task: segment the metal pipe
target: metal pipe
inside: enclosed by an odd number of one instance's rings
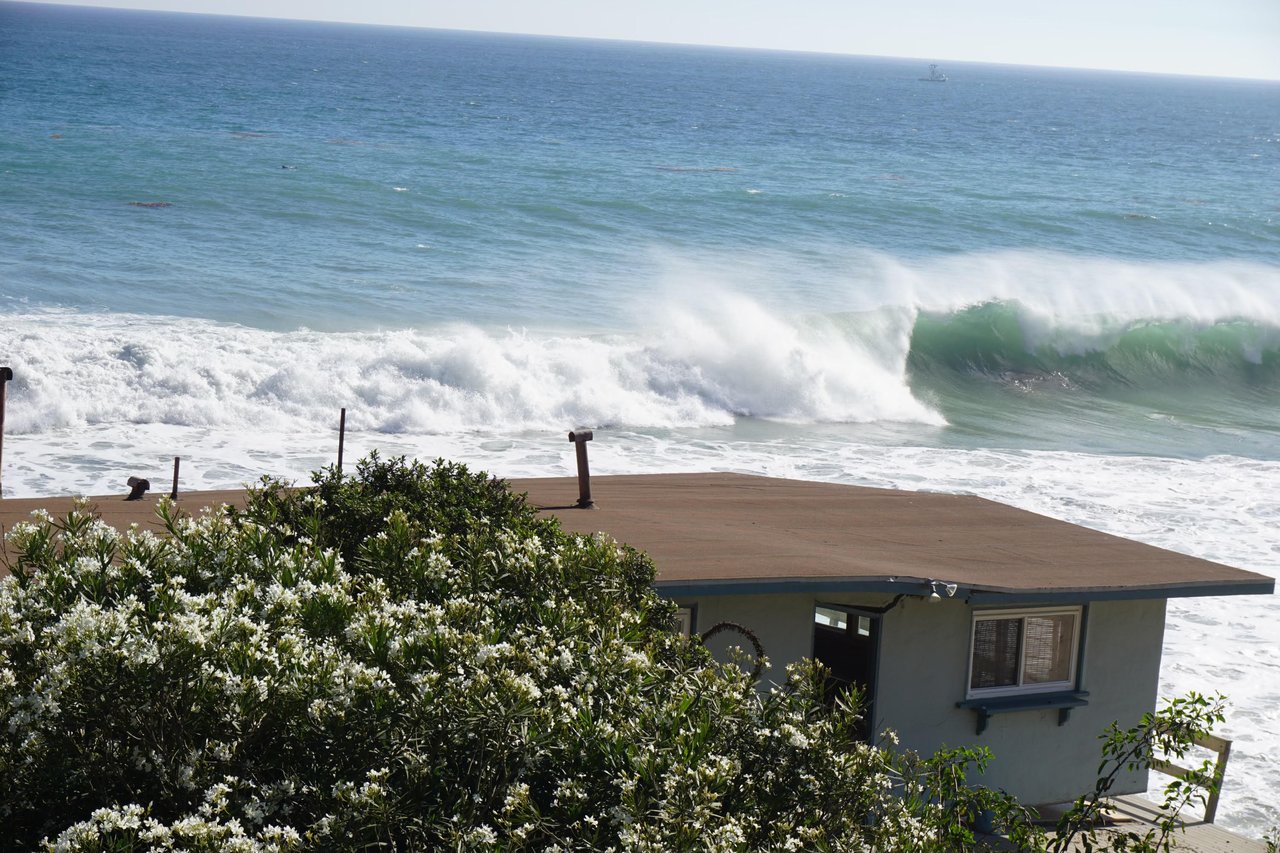
[[[6,399],[6,389],[8,381],[13,380],[13,373],[10,367],[0,367],[0,496],[3,496],[2,479],[3,440],[4,434],[5,407]]]
[[[346,410],[344,406],[340,412],[339,439],[338,443],[337,466],[337,471],[340,476],[342,472],[345,431]]]
[[[134,476],[127,478],[127,484],[131,490],[125,500],[130,501],[141,500],[146,492],[150,489],[150,485],[149,480]]]
[[[180,456],[175,456],[174,459],[173,476],[172,489],[170,499],[176,501],[178,497],[178,490],[179,476],[180,460]]]
[[[593,440],[593,432],[589,430],[580,430],[567,433],[569,441],[575,444],[580,495],[577,506],[581,508],[591,508],[593,504],[590,489],[590,478],[586,442]]]

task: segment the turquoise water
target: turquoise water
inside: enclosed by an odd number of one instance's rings
[[[74,311],[75,318],[178,317],[207,321],[208,356],[227,361],[243,328],[276,333],[286,344],[297,329],[370,334],[356,367],[382,366],[380,333],[399,331],[431,338],[481,335],[499,362],[513,361],[506,329],[520,330],[524,347],[552,346],[547,336],[614,336],[600,399],[518,399],[488,383],[489,362],[441,366],[432,352],[395,367],[407,398],[440,408],[420,383],[437,382],[467,399],[448,402],[448,427],[541,429],[571,423],[648,428],[728,425],[750,416],[790,422],[952,424],[928,440],[1088,448],[1200,455],[1226,450],[1275,459],[1280,315],[1280,88],[1277,84],[973,65],[951,66],[949,84],[921,84],[919,62],[63,8],[0,4],[0,163],[0,305],[8,312]],[[19,433],[119,419],[113,404],[153,391],[130,357],[120,357],[97,416],[92,407],[66,416],[24,370],[14,392],[34,407],[14,425]],[[669,345],[674,313],[711,338],[749,327],[722,357]],[[442,423],[371,412],[355,423],[382,433],[440,432]],[[799,342],[761,372],[751,345],[775,323]],[[1168,435],[1146,417],[1152,407],[1185,422],[1236,430],[1235,437]],[[1117,419],[1104,439],[1077,424],[1076,410],[1105,401]],[[869,393],[846,387],[869,362],[898,384]],[[622,408],[607,402],[638,384],[653,393]],[[201,417],[169,410],[161,421],[206,426]],[[828,400],[804,394],[816,376],[832,389]],[[829,346],[813,345],[812,325],[827,327]],[[886,325],[910,351],[884,347]],[[724,317],[728,293],[743,316]],[[306,407],[273,391],[267,401]]]
[[[714,469],[976,494],[1275,576],[1280,569],[1280,84],[952,63],[947,84],[921,82],[928,61],[809,55],[87,9],[0,2],[0,363],[11,365],[3,476],[5,495],[116,491],[135,472],[161,483],[180,454],[185,488],[235,486],[267,471],[293,478],[332,460],[339,409],[347,408],[347,454],[373,449],[456,458],[509,477],[572,472],[568,428],[593,427],[592,470],[610,472]],[[1247,784],[1224,799],[1225,820],[1248,829],[1272,823],[1280,773],[1264,756],[1280,753],[1280,621],[1269,598],[1171,603],[1163,689],[1224,690],[1237,702],[1233,774]]]

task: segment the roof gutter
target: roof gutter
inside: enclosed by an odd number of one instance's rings
[[[1082,603],[1093,601],[1158,599],[1244,595],[1269,595],[1275,592],[1275,579],[1260,579],[1240,582],[1167,586],[1035,589],[1000,589],[969,587],[957,584],[953,598],[973,604]],[[812,578],[744,578],[682,581],[658,579],[653,586],[657,592],[668,597],[783,594],[788,593],[850,592],[918,595],[926,598],[937,592],[935,584],[942,584],[931,579],[887,577],[851,578]]]

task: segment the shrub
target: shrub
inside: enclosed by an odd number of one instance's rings
[[[62,520],[39,515],[12,532],[17,559],[0,593],[0,848],[78,850],[683,850],[958,850],[973,845],[970,816],[991,811],[1030,846],[1040,843],[1026,815],[1005,796],[964,784],[986,756],[966,749],[925,757],[872,747],[861,740],[856,702],[823,703],[823,671],[812,662],[790,669],[781,687],[762,694],[739,667],[715,663],[703,647],[672,632],[674,607],[652,592],[653,566],[640,554],[604,538],[567,535],[491,479],[439,461],[433,466],[370,458],[352,478],[324,471],[308,491],[266,481],[242,511],[183,518],[170,503],[159,504],[168,536],[109,529],[82,505]]]
[[[302,491],[265,477],[251,493],[242,517],[267,526],[287,539],[306,534],[323,547],[335,547],[348,564],[356,561],[363,541],[380,530],[394,511],[402,511],[413,526],[446,538],[467,535],[483,524],[492,529],[507,528],[524,535],[555,523],[551,521],[537,522],[535,510],[526,504],[523,496],[512,493],[505,482],[478,472],[471,472],[463,465],[437,459],[431,466],[401,456],[384,462],[376,451],[357,463],[355,477],[346,477],[332,465],[312,475],[313,486]]]

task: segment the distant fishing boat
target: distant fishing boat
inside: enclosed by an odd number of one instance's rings
[[[929,76],[918,78],[922,81],[929,82],[948,82],[947,75],[939,71],[939,67],[936,63],[929,66]]]

